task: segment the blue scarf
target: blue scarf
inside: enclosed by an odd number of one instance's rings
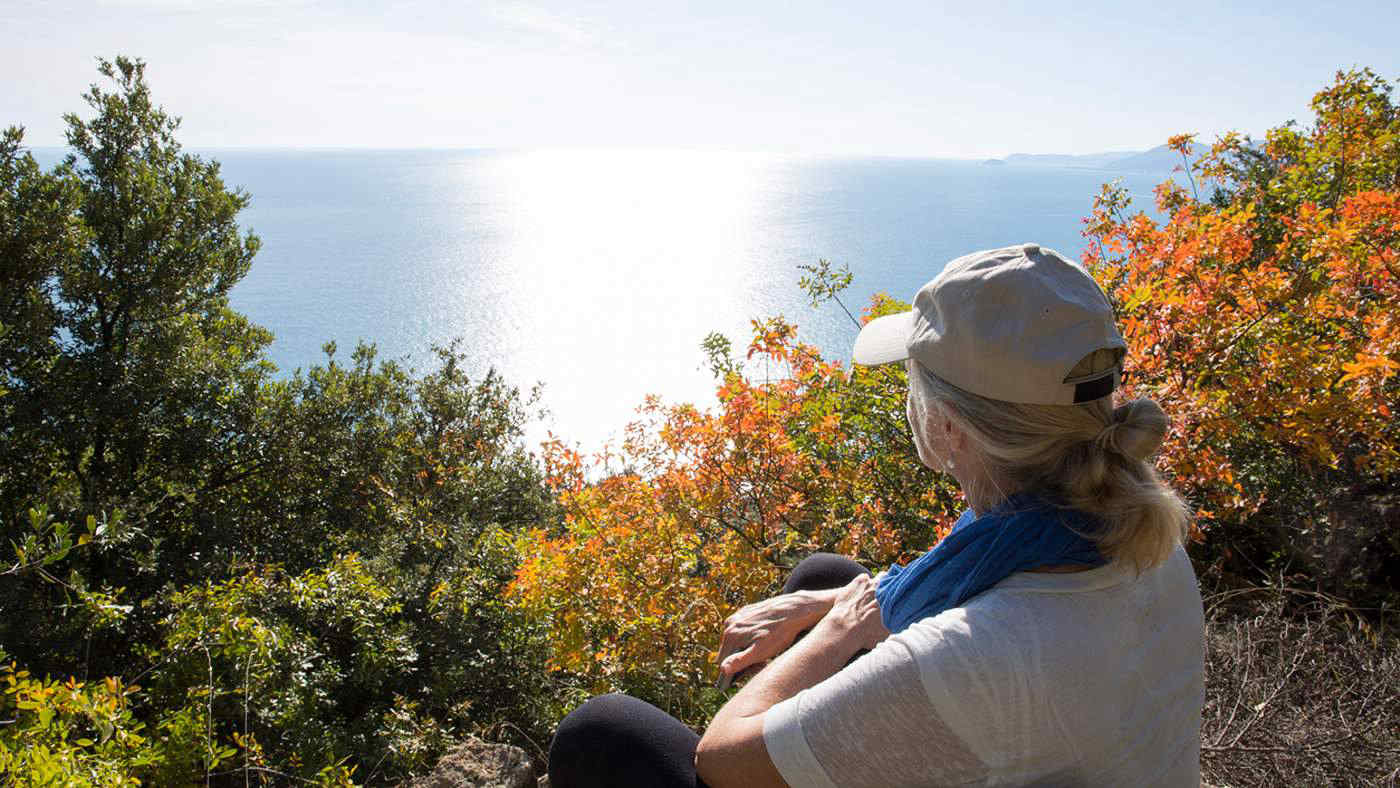
[[[877,584],[876,595],[886,629],[896,634],[915,622],[960,605],[1014,573],[1046,565],[1078,564],[1096,567],[1107,563],[1092,541],[1074,532],[1091,533],[1100,528],[1100,521],[1087,513],[1055,506],[1039,496],[1018,494],[979,518],[970,509],[962,514],[945,538],[926,553],[904,566],[892,566]]]

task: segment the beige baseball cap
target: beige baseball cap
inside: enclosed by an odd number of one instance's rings
[[[878,365],[912,358],[947,382],[969,392],[1000,401],[1034,404],[1070,404],[1091,401],[1111,394],[1119,383],[1126,344],[1117,330],[1108,299],[1085,269],[1052,250],[1030,243],[969,254],[949,262],[941,273],[917,292],[910,312],[873,319],[862,328],[852,352],[855,365]],[[1083,359],[1098,350],[1112,350],[1116,361],[1110,368],[1072,377],[1069,372]]]

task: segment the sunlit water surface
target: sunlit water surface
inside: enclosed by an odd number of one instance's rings
[[[712,402],[712,384],[699,344],[709,331],[722,331],[742,352],[752,318],[783,314],[831,358],[845,358],[856,329],[835,305],[813,310],[797,286],[798,265],[824,258],[850,266],[857,278],[845,301],[855,311],[880,289],[907,300],[952,257],[974,250],[1032,240],[1077,257],[1082,250],[1081,221],[1100,185],[1115,174],[1088,170],[986,166],[971,162],[881,159],[819,159],[712,152],[594,151],[508,152],[283,152],[215,151],[228,183],[246,188],[253,200],[241,221],[264,241],[251,272],[233,293],[234,306],[276,333],[271,355],[284,373],[323,360],[321,345],[334,339],[343,358],[360,338],[377,342],[380,354],[422,369],[433,363],[428,348],[457,338],[477,371],[493,367],[522,388],[540,381],[549,417],[529,431],[533,442],[549,431],[592,449],[617,434],[649,392],[673,401]],[[1148,194],[1153,178],[1128,178],[1131,191]]]

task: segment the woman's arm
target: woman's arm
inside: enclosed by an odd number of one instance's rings
[[[764,715],[772,706],[836,674],[859,650],[872,648],[887,636],[874,595],[875,579],[862,575],[840,590],[829,612],[813,627],[807,636],[776,659],[741,690],[718,712],[700,741],[695,760],[698,775],[713,788],[779,786],[785,785],[767,752],[763,736]]]

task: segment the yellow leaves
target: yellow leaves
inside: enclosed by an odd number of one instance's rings
[[[1189,155],[1191,152],[1191,146],[1194,139],[1197,135],[1193,134],[1178,134],[1169,137],[1167,144],[1169,148],[1183,155]]]
[[[78,774],[102,784],[135,784],[132,773],[149,755],[140,752],[147,739],[139,734],[144,725],[134,719],[127,700],[141,688],[112,676],[97,682],[81,682],[72,677],[62,680],[36,679],[13,663],[0,667],[6,692],[0,699],[0,713],[7,721],[0,729],[0,773],[23,776],[35,784],[67,784]]]
[[[1345,382],[1378,372],[1382,381],[1400,368],[1400,363],[1385,357],[1368,354],[1363,352],[1356,355],[1355,361],[1342,364],[1346,373],[1338,382]]]
[[[1146,282],[1139,284],[1124,298],[1122,308],[1123,312],[1135,312],[1150,301],[1156,306],[1180,306],[1186,303],[1186,299],[1179,294],[1173,293],[1158,297],[1154,283]]]

